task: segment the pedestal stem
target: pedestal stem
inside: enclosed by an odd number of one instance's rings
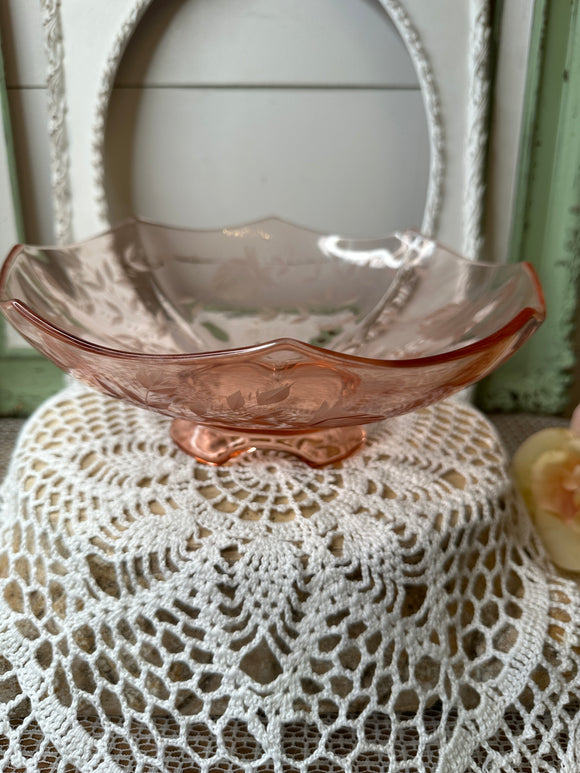
[[[213,465],[220,465],[243,453],[249,453],[259,449],[282,451],[294,455],[314,467],[321,467],[344,459],[362,446],[365,438],[365,431],[359,426],[326,429],[291,435],[273,435],[269,434],[232,432],[202,425],[176,418],[171,425],[171,437],[181,449],[201,462]]]

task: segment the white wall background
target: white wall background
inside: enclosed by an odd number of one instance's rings
[[[412,62],[388,15],[375,0],[309,0],[308,4],[287,0],[248,0],[234,5],[228,0],[171,1],[152,5],[138,28],[118,72],[107,132],[107,180],[112,219],[135,212],[175,224],[214,227],[275,215],[324,231],[380,235],[401,226],[421,224],[426,197],[429,157],[426,115]]]

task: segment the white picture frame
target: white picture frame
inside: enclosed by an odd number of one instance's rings
[[[489,99],[490,37],[490,0],[439,0],[437,4],[423,0],[379,0],[403,39],[415,66],[424,101],[429,131],[430,165],[426,205],[421,230],[471,258],[479,256],[481,250]],[[123,53],[142,16],[153,0],[104,0],[89,4],[71,0],[41,0],[48,64],[49,123],[56,236],[61,243],[85,237],[107,227],[103,162],[105,127],[110,94]]]

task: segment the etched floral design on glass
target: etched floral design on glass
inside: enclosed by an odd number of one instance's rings
[[[185,451],[209,463],[222,463],[238,453],[260,446],[294,452],[315,466],[343,459],[364,443],[364,425],[426,406],[479,380],[515,352],[544,319],[544,304],[538,280],[529,264],[497,265],[467,261],[413,230],[367,241],[320,234],[276,219],[214,231],[179,229],[134,219],[96,237],[72,246],[47,248],[19,245],[9,254],[0,276],[1,311],[29,342],[64,370],[97,390],[173,417],[172,436]]]

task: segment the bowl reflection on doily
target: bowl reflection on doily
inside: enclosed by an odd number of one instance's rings
[[[342,459],[363,443],[362,425],[405,413],[443,398],[479,380],[515,352],[544,319],[544,303],[538,279],[529,264],[497,265],[467,261],[414,231],[399,232],[382,239],[361,240],[321,234],[275,219],[214,231],[175,228],[134,219],[92,239],[67,247],[15,246],[0,273],[0,306],[5,316],[32,345],[66,371],[97,390],[173,417],[172,436],[182,448],[202,461],[219,464],[244,450],[262,447],[290,450],[316,466]]]

